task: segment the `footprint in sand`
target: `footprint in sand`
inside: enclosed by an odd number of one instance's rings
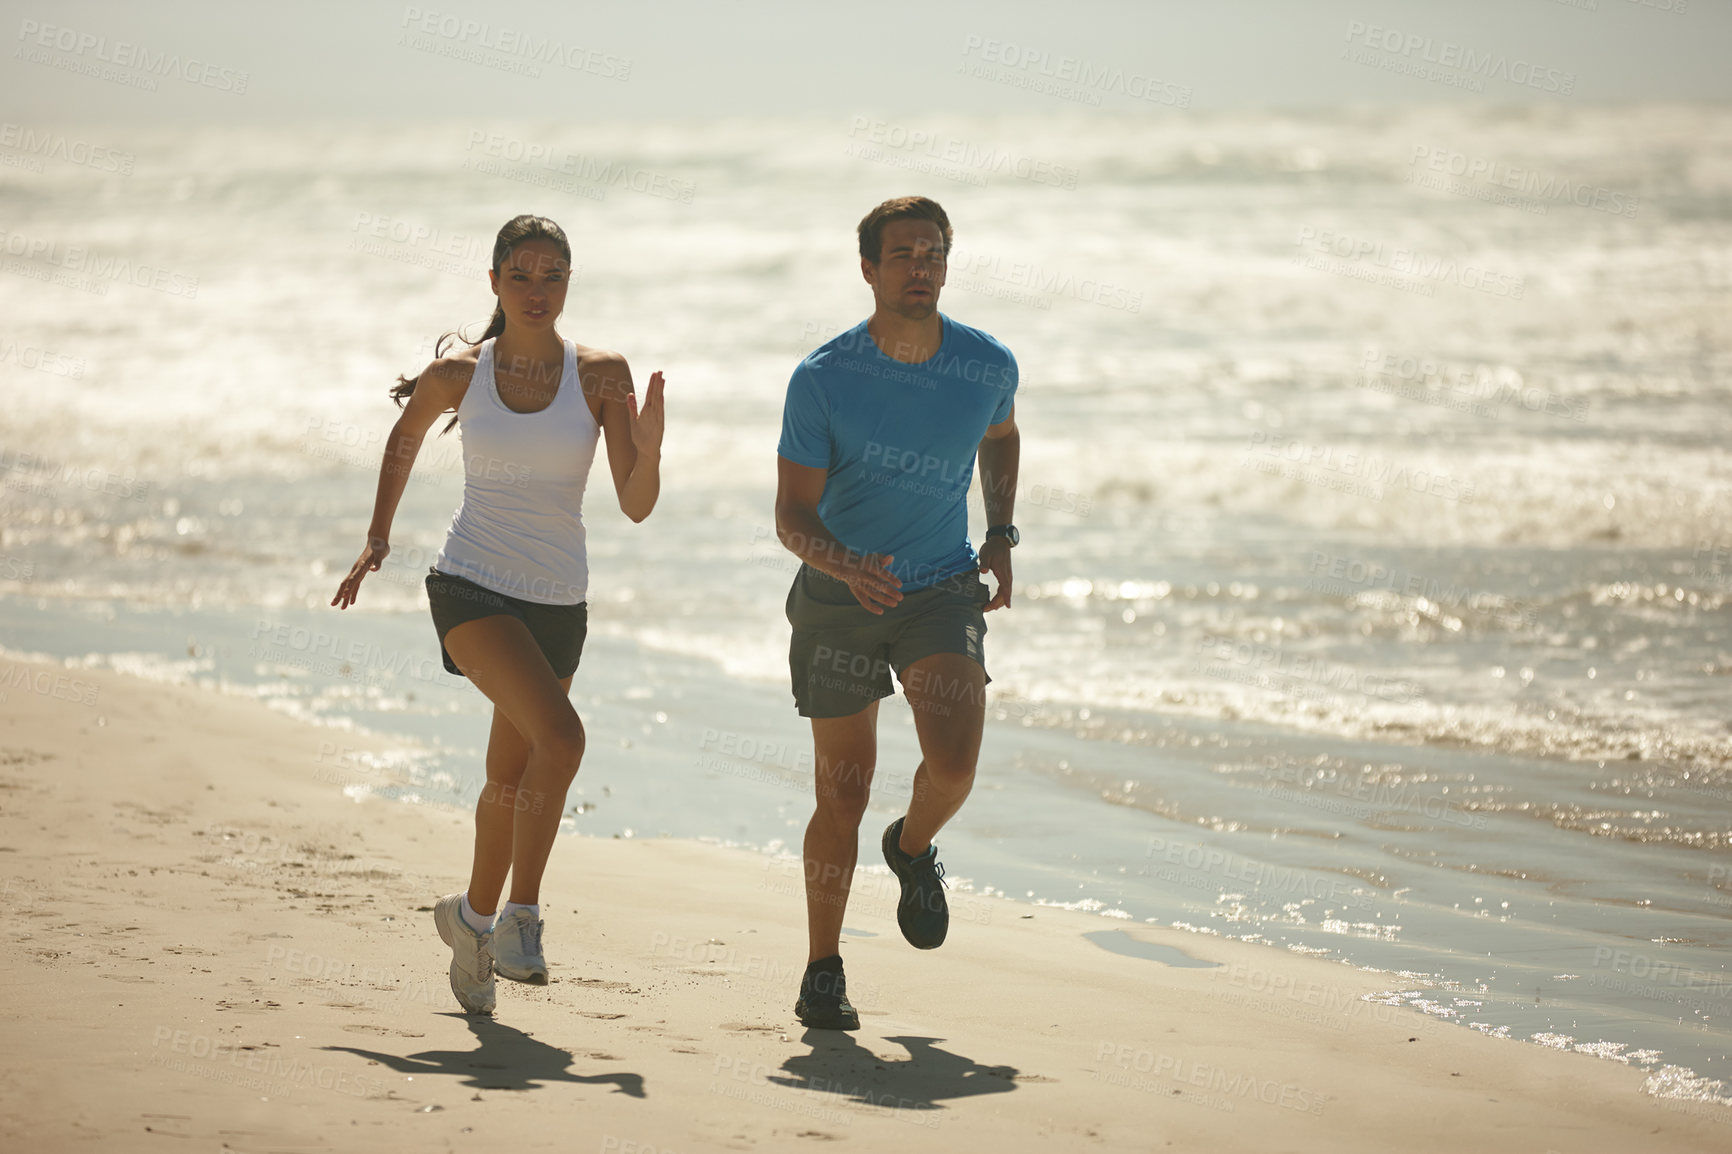
[[[621,989],[633,994],[641,992],[626,982],[579,977],[579,978],[558,979],[598,989]]]

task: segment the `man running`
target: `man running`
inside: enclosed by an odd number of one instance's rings
[[[779,540],[803,561],[788,596],[792,689],[800,715],[812,719],[817,805],[803,841],[810,949],[795,1014],[809,1028],[858,1029],[859,1019],[846,995],[839,941],[875,762],[878,701],[894,693],[893,670],[911,706],[922,755],[908,810],[882,834],[883,855],[902,885],[897,918],[904,937],[919,949],[937,948],[945,939],[949,916],[933,839],[964,802],[973,784],[984,721],[984,612],[1010,606],[1019,437],[1014,418],[1016,359],[997,339],[937,312],[953,232],[943,208],[925,197],[903,197],[876,206],[858,225],[861,271],[876,300],[873,316],[817,349],[796,368],[789,385],[779,448],[776,522]],[[988,529],[977,556],[968,539],[966,498],[978,454]],[[990,596],[979,574],[990,570],[999,584]]]

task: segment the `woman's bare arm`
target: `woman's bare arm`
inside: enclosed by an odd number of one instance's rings
[[[600,396],[601,405],[600,423],[605,439],[609,466],[621,510],[635,522],[642,522],[653,510],[659,496],[659,469],[664,422],[662,375],[659,371],[651,375],[641,407],[633,389],[629,366],[617,353],[597,353],[587,358],[588,391]]]
[[[354,603],[364,574],[379,570],[390,550],[389,539],[394,516],[425,435],[435,421],[459,405],[475,368],[472,357],[444,357],[432,363],[417,379],[416,388],[387,437],[366,546],[340,586],[331,604],[341,610]]]

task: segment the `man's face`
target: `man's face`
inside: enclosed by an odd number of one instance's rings
[[[892,220],[881,229],[880,260],[875,264],[862,257],[862,272],[873,289],[878,308],[912,320],[924,320],[935,312],[946,274],[946,256],[942,232],[937,224],[928,220]]]

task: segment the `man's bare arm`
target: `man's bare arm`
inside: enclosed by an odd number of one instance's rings
[[[977,458],[988,528],[1013,522],[1019,465],[1020,441],[1013,404],[1012,410],[1005,420],[988,428],[977,449]],[[978,551],[981,572],[992,572],[999,586],[984,611],[1010,606],[1013,585],[1010,543],[1001,535],[983,541]]]
[[[1020,435],[1015,422],[1014,406],[1005,420],[988,428],[978,448],[978,462],[988,526],[1008,524],[1014,520],[1014,509],[1019,467]]]
[[[825,469],[801,465],[778,455],[778,489],[775,507],[776,532],[783,545],[810,566],[847,583],[863,607],[877,615],[901,601],[900,582],[887,568],[893,557],[874,554],[861,554],[842,545],[827,529],[816,511],[826,483]]]

